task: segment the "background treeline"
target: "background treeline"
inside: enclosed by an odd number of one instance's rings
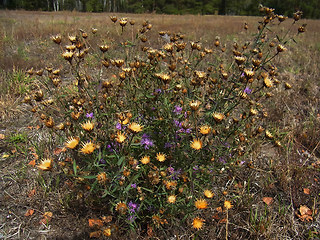
[[[152,12],[170,14],[207,14],[250,15],[258,15],[258,6],[261,2],[265,6],[275,8],[277,13],[291,16],[294,11],[299,10],[303,10],[305,18],[320,18],[320,0],[233,0],[0,0],[0,8],[17,9],[36,10],[51,11],[72,10],[88,12],[117,12],[140,13]]]

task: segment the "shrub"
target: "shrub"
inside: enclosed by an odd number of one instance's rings
[[[128,37],[120,42],[114,41],[109,37],[104,38],[98,47],[94,45],[97,30],[93,28],[91,33],[82,30],[77,34],[68,36],[68,46],[61,46],[66,38],[58,34],[52,38],[57,45],[57,51],[62,51],[63,70],[48,66],[45,70],[29,71],[36,79],[24,101],[55,137],[65,144],[57,160],[45,159],[41,165],[41,170],[63,171],[71,182],[78,199],[84,199],[89,206],[101,207],[113,220],[107,221],[103,233],[108,236],[121,227],[137,229],[154,227],[161,228],[180,219],[192,225],[195,230],[205,228],[205,211],[211,204],[225,199],[225,210],[231,209],[236,199],[227,199],[226,193],[218,193],[213,178],[225,171],[250,166],[247,157],[256,138],[266,138],[281,148],[281,143],[266,123],[267,112],[263,105],[266,98],[271,98],[279,84],[277,66],[274,61],[283,55],[289,42],[294,40],[288,31],[281,36],[274,27],[284,21],[285,17],[274,14],[274,9],[262,7],[263,19],[259,22],[257,34],[249,41],[234,43],[233,49],[229,51],[218,36],[211,46],[205,46],[200,42],[186,42],[183,35],[161,31],[158,40],[161,46],[148,42],[153,25],[145,21],[134,38]],[[125,18],[112,17],[121,38],[125,38],[126,29],[136,23]],[[296,12],[292,27],[300,19],[302,12]],[[300,26],[297,34],[304,32],[306,26]],[[221,195],[218,201],[215,195]],[[246,23],[243,32],[247,29]]]

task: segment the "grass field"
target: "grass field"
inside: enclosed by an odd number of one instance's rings
[[[270,129],[273,137],[256,137],[248,129],[255,124],[255,120],[243,126],[243,133],[235,132],[236,142],[246,144],[244,150],[240,146],[235,147],[239,158],[228,161],[214,159],[214,170],[204,182],[195,177],[193,182],[206,185],[215,195],[209,198],[207,206],[184,212],[184,205],[171,206],[169,197],[161,207],[171,209],[164,213],[149,215],[148,210],[136,217],[140,220],[134,224],[125,218],[118,206],[125,198],[119,193],[120,202],[111,208],[111,203],[98,200],[99,189],[95,195],[90,191],[97,183],[82,184],[84,180],[77,175],[77,169],[86,169],[80,164],[67,168],[66,152],[62,148],[68,134],[60,133],[54,128],[49,128],[47,116],[33,113],[25,98],[39,88],[48,78],[36,82],[37,74],[28,74],[28,70],[39,71],[46,68],[60,69],[62,82],[72,82],[76,79],[62,55],[64,46],[68,44],[68,36],[79,34],[81,29],[90,35],[86,43],[89,47],[89,53],[83,68],[87,81],[97,75],[114,80],[113,91],[104,93],[115,99],[119,99],[118,108],[134,112],[135,106],[134,100],[145,99],[142,95],[126,94],[122,90],[121,72],[111,60],[106,72],[101,65],[99,47],[102,43],[110,45],[113,51],[104,60],[123,58],[127,61],[138,61],[138,49],[160,49],[164,43],[158,32],[166,30],[169,36],[177,36],[189,45],[189,41],[200,42],[203,48],[213,49],[214,54],[212,68],[218,68],[223,79],[223,68],[217,63],[230,58],[236,42],[241,47],[257,35],[259,17],[215,16],[179,16],[147,14],[143,15],[65,12],[54,13],[18,11],[0,11],[0,164],[1,168],[0,221],[0,239],[87,239],[96,237],[102,239],[148,239],[320,239],[320,233],[320,139],[320,20],[300,20],[293,25],[291,19],[270,26],[277,29],[277,36],[283,36],[290,29],[288,35],[294,36],[294,40],[285,44],[287,49],[280,58],[277,53],[271,60],[276,68],[277,87],[270,94],[271,98],[254,96],[248,100],[248,106],[262,106],[261,110],[263,127]],[[170,88],[171,81],[160,90],[164,91],[169,87],[174,93],[167,102],[179,102],[182,107],[189,110],[190,122],[199,117],[191,128],[195,133],[206,112],[210,108],[206,93],[209,89],[196,90],[197,82],[191,89],[205,107],[195,110],[186,102],[192,99],[179,92],[177,85]],[[189,180],[178,182],[178,189],[167,187],[168,195],[180,198],[177,203],[185,203],[188,209],[192,209],[194,199],[201,199],[199,190],[194,190],[190,173]],[[167,158],[191,159],[199,156],[196,146],[189,149],[190,136],[185,143],[181,139],[181,153],[166,153]],[[39,171],[40,159],[52,157],[57,161],[51,171]],[[172,54],[160,63],[149,63],[147,59],[147,72],[158,67],[163,69],[176,57]],[[134,26],[128,23],[123,29],[109,19],[113,15],[135,21]],[[210,65],[207,59],[190,67],[215,74],[215,70],[206,70]],[[216,124],[217,135],[226,133],[232,124]],[[57,104],[51,115],[60,117],[63,105]],[[266,29],[263,41],[272,42],[273,32]],[[182,69],[170,71],[171,80],[178,76],[182,78]],[[62,37],[62,45],[57,45],[51,39],[59,33]],[[144,22],[151,25],[145,34],[138,31]],[[200,218],[206,224],[196,227],[192,215]],[[132,136],[130,143],[142,140],[132,133],[126,132],[127,136]],[[207,143],[207,155],[213,142],[216,132]],[[306,23],[306,32],[299,34],[297,28]],[[51,94],[67,95],[62,87]],[[135,87],[129,89],[143,92],[137,79]],[[235,65],[224,61],[225,69],[233,69]],[[137,159],[144,155],[142,151],[131,154]],[[89,136],[96,140],[103,130]],[[220,88],[219,93],[223,92],[223,81],[214,88]],[[146,82],[145,89],[152,88],[154,83]],[[144,192],[146,200],[154,192]],[[83,74],[73,66],[80,79]],[[192,58],[194,51],[190,50],[189,56],[188,61]],[[92,28],[98,29],[96,34],[91,34]],[[120,169],[123,174],[129,164]],[[251,111],[247,116],[254,117],[255,113]],[[198,171],[191,164],[190,171]],[[173,165],[182,166],[171,159]],[[132,44],[135,48],[123,47]],[[249,29],[243,29],[246,22]],[[122,149],[120,154],[128,154]],[[220,45],[214,46],[218,39]],[[108,132],[108,136],[117,132]],[[153,183],[150,189],[156,189]],[[135,171],[132,166],[131,176]],[[149,107],[147,100],[144,106]],[[161,215],[161,221],[156,218]]]

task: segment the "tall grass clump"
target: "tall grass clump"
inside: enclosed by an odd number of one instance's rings
[[[206,229],[209,209],[222,206],[221,211],[226,213],[226,235],[228,231],[228,218],[237,202],[237,198],[217,186],[217,178],[220,174],[251,166],[248,156],[256,139],[266,139],[281,147],[281,142],[273,131],[266,125],[268,114],[264,104],[266,98],[277,97],[277,88],[291,89],[291,85],[280,83],[276,61],[286,54],[288,44],[295,41],[293,37],[305,31],[305,25],[294,28],[303,13],[297,12],[289,29],[283,32],[279,28],[286,17],[274,14],[274,8],[260,7],[264,17],[258,25],[258,32],[242,42],[235,42],[229,50],[218,36],[207,46],[197,41],[186,41],[186,36],[161,30],[156,42],[149,41],[153,26],[149,21],[144,21],[136,34],[133,30],[136,21],[125,18],[109,17],[114,24],[112,31],[117,33],[116,40],[99,29],[82,29],[65,37],[59,34],[52,37],[62,67],[57,68],[49,64],[45,69],[30,69],[27,73],[35,77],[24,101],[49,130],[59,147],[64,146],[57,154],[46,152],[42,161],[38,166],[43,171],[49,170],[48,175],[61,172],[68,178],[70,188],[75,192],[72,198],[83,202],[89,207],[102,210],[104,225],[99,231],[106,236],[129,228],[145,230],[150,234],[153,229],[175,225],[177,220],[185,222],[196,231]],[[243,32],[249,28],[245,23]]]

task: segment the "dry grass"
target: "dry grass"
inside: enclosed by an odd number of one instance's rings
[[[319,87],[320,69],[320,20],[303,20],[307,25],[307,33],[299,37],[297,45],[292,43],[288,52],[278,65],[281,73],[278,78],[293,85],[293,90],[285,91],[284,87],[267,104],[270,108],[268,121],[282,140],[284,147],[280,149],[261,141],[252,146],[251,160],[253,165],[244,171],[224,173],[213,179],[218,192],[227,191],[238,195],[240,199],[237,206],[229,212],[229,227],[230,239],[319,239],[319,214],[320,148],[319,144],[320,124],[320,91]],[[49,13],[45,12],[1,11],[0,24],[0,66],[3,70],[0,76],[0,131],[8,137],[4,140],[0,140],[1,191],[0,202],[0,234],[6,239],[88,239],[87,219],[104,215],[98,210],[85,208],[85,204],[79,206],[68,200],[68,188],[62,185],[63,179],[52,179],[31,170],[27,164],[30,159],[30,148],[13,138],[7,139],[18,133],[27,133],[31,139],[44,137],[41,129],[36,131],[25,126],[37,124],[27,115],[21,115],[22,110],[18,103],[23,98],[23,89],[15,87],[24,85],[29,79],[19,78],[10,72],[35,68],[43,68],[49,63],[59,67],[59,61],[55,57],[50,37],[58,33],[65,34],[78,32],[79,28],[89,31],[91,27],[98,28],[101,35],[108,41],[120,37],[109,18],[110,14],[98,14],[70,12]],[[234,40],[243,42],[256,31],[257,17],[193,16],[194,15],[180,16],[147,14],[143,15],[131,15],[117,14],[118,17],[124,16],[135,20],[134,33],[146,19],[154,26],[153,32],[164,30],[184,34],[188,40],[199,40],[212,46],[215,36],[221,36],[221,43],[231,46]],[[184,226],[170,227],[160,234],[155,233],[156,239],[224,239],[225,226],[211,217],[217,213],[213,207],[208,213],[207,224],[212,226],[197,236]],[[313,210],[313,222],[302,222],[295,214],[300,205],[306,205]],[[39,225],[40,216],[47,211],[53,212],[55,218],[47,225]],[[265,206],[262,197],[273,197],[274,203],[270,206]],[[144,239],[143,233],[130,233],[130,239]],[[36,209],[36,213],[30,217],[23,216],[28,208]],[[28,197],[28,193],[36,187],[37,192],[32,198]],[[243,30],[243,22],[249,23],[248,33]],[[150,41],[157,42],[157,34],[152,34]],[[289,20],[283,27],[283,32],[290,25]],[[305,194],[302,188],[308,188],[311,193]],[[3,159],[3,153],[9,153],[10,157]],[[125,34],[132,35],[129,27]]]

